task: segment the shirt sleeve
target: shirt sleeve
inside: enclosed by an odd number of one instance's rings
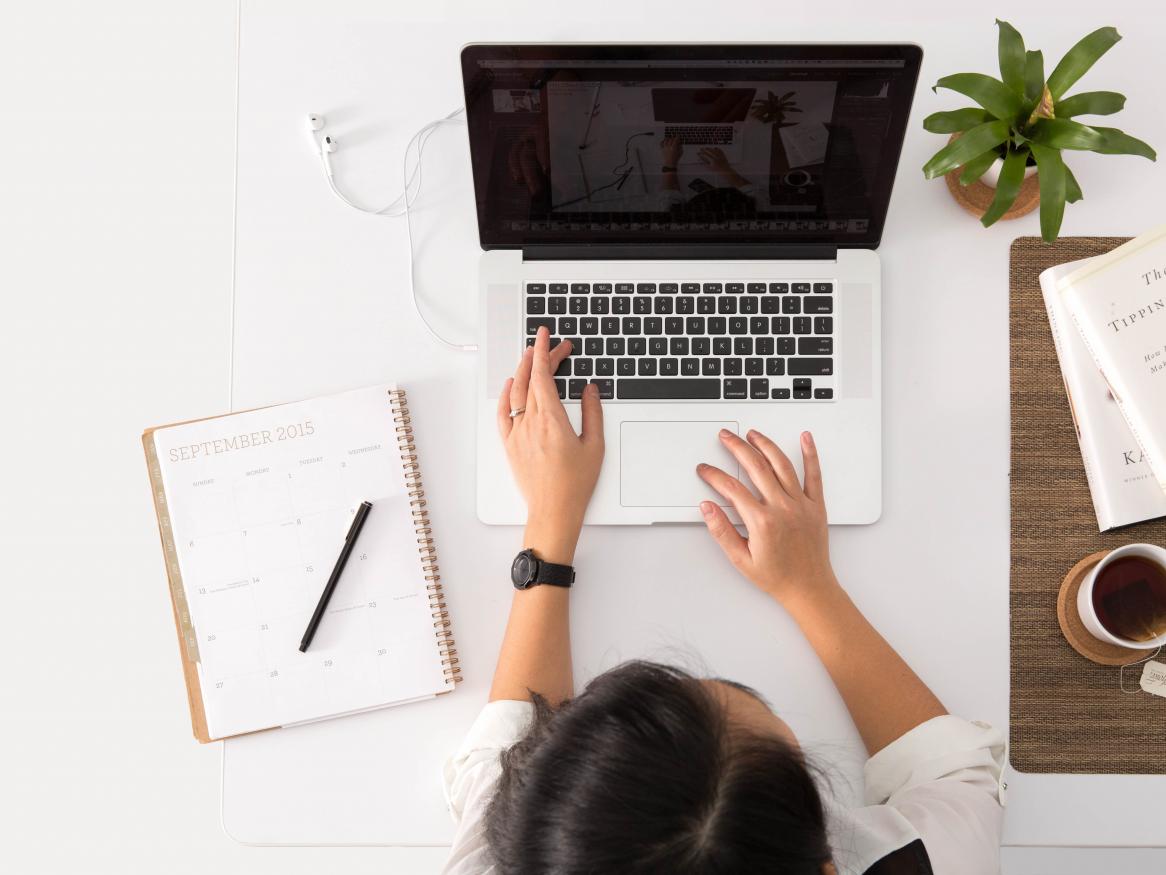
[[[442,770],[443,790],[448,808],[456,826],[450,855],[443,871],[446,875],[480,875],[494,871],[487,852],[484,830],[484,818],[500,774],[500,754],[523,737],[533,716],[533,705],[527,701],[502,700],[489,703],[482,710],[457,750],[444,764]]]
[[[1004,740],[1000,732],[988,725],[944,714],[919,725],[871,757],[864,768],[867,805],[884,804],[898,812],[918,831],[936,873],[985,873],[998,871],[1003,815],[1000,781],[1005,755]]]

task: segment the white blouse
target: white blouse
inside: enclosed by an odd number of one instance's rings
[[[948,716],[934,718],[911,730],[867,760],[864,769],[866,807],[846,811],[834,807],[829,813],[829,836],[838,875],[860,875],[886,855],[920,838],[936,875],[987,875],[998,872],[1003,809],[1000,781],[1005,755],[1002,733],[985,724]],[[482,875],[496,871],[490,860],[484,832],[484,816],[500,774],[499,754],[524,736],[534,712],[531,703],[523,701],[496,701],[485,706],[459,748],[443,767],[444,791],[456,828],[451,854],[443,872],[447,875]]]

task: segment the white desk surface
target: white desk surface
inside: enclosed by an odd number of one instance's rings
[[[879,524],[831,531],[838,574],[862,608],[954,712],[1006,726],[1008,707],[1008,414],[1007,257],[1012,237],[1037,233],[1037,215],[984,230],[953,203],[941,181],[926,182],[918,169],[942,141],[919,128],[924,114],[967,102],[928,87],[946,72],[995,69],[995,27],[981,7],[940,16],[921,3],[833,2],[828,19],[786,4],[759,2],[632,4],[594,0],[565,18],[553,4],[432,2],[400,13],[396,4],[243,1],[241,20],[233,394],[237,409],[395,378],[409,388],[445,584],[467,682],[442,700],[227,742],[223,762],[223,823],[230,835],[249,843],[442,845],[452,832],[440,798],[438,768],[484,702],[510,596],[505,568],[520,541],[517,529],[484,527],[474,517],[473,355],[442,350],[424,336],[408,304],[404,222],[360,215],[333,200],[307,144],[302,117],[322,111],[338,141],[337,179],[354,198],[381,203],[399,191],[401,150],[415,129],[461,104],[458,48],[468,41],[835,40],[914,41],[925,47],[924,66],[882,246],[884,296],[885,504]],[[825,674],[788,618],[737,578],[699,527],[588,529],[578,554],[581,582],[574,594],[574,650],[579,682],[628,657],[678,658],[751,684],[767,695],[812,751],[855,781],[863,758],[857,735]],[[1016,845],[1151,845],[1163,839],[1152,799],[1166,791],[1166,777],[1011,776],[1006,842]],[[477,251],[464,126],[434,135],[418,219],[418,277],[425,305],[449,336],[473,340]],[[1111,7],[1102,15],[1063,15],[1064,4],[1032,3],[1013,22],[1054,60],[1084,32],[1111,22],[1127,37],[1081,84],[1124,91],[1130,104],[1114,123],[1157,145],[1166,143],[1152,68],[1161,70],[1160,47],[1142,14]],[[1140,159],[1084,154],[1071,161],[1086,200],[1068,208],[1063,234],[1132,234],[1158,223],[1165,169]]]

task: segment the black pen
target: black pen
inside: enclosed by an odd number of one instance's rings
[[[353,548],[372,506],[370,502],[364,500],[357,510],[341,551],[306,630],[299,646],[300,652],[306,652],[312,640]]]

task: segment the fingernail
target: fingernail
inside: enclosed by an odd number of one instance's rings
[[[598,394],[598,386],[593,383],[589,383],[585,388],[586,393],[589,395],[594,396]]]
[[[700,505],[700,509],[703,516],[707,519],[711,518],[714,514],[714,510],[711,502],[704,501]]]
[[[719,436],[723,439],[731,436],[731,432],[727,429],[723,428],[719,430]]]
[[[814,447],[814,443],[812,435],[809,431],[802,432],[802,439],[803,445],[807,447],[812,449]]]
[[[698,463],[696,470],[701,473],[709,467],[706,463]]]

